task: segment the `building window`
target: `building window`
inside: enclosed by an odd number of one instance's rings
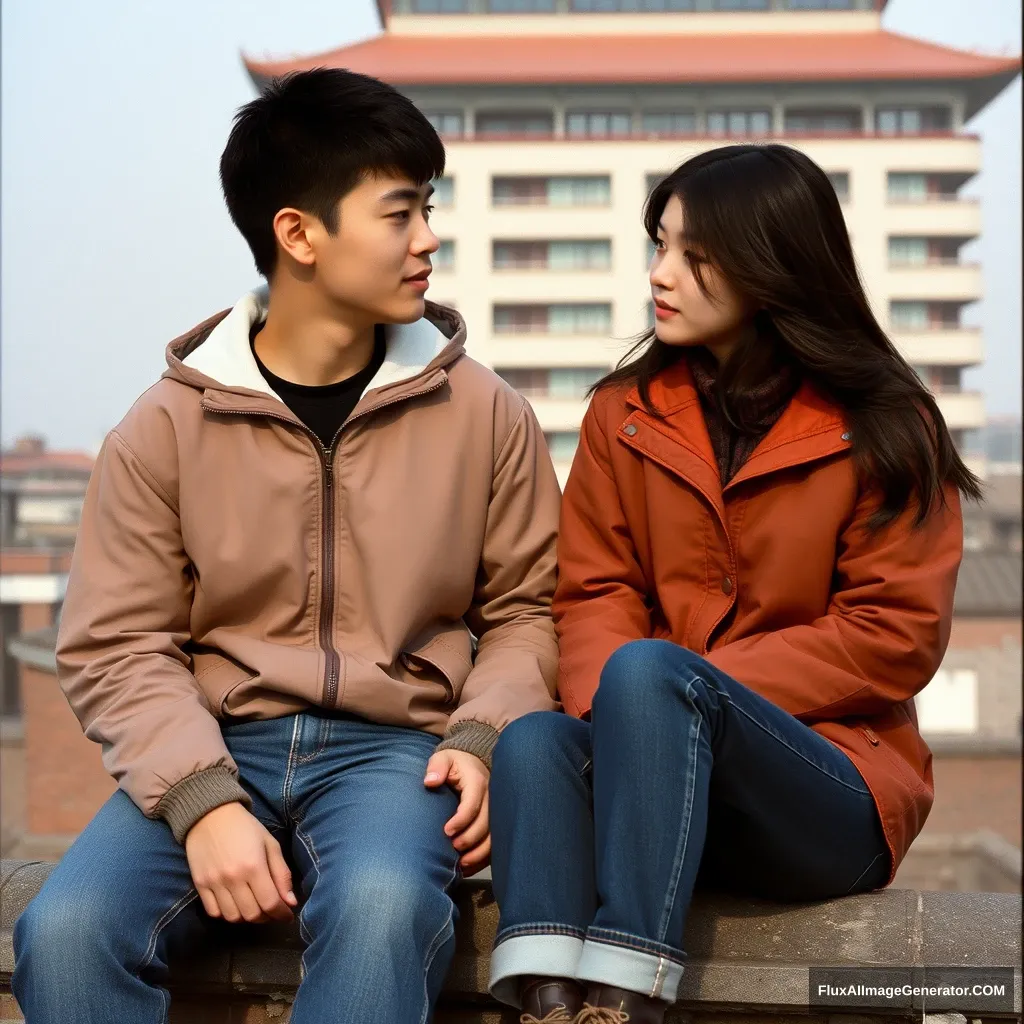
[[[939,734],[970,734],[978,731],[978,677],[976,671],[968,669],[950,669],[940,668],[931,681],[914,699],[919,727],[922,733]]]
[[[657,137],[678,137],[693,136],[697,134],[696,115],[691,111],[676,111],[674,112],[647,112],[643,114],[643,133],[648,136]]]
[[[879,108],[876,112],[875,128],[879,134],[889,136],[916,135],[927,133],[948,131],[951,127],[951,112],[949,107],[926,107],[922,108]]]
[[[553,136],[554,130],[553,114],[549,111],[481,111],[477,113],[475,135],[479,138],[545,138]]]
[[[540,269],[559,271],[588,270],[609,270],[611,261],[611,244],[609,240],[593,240],[561,241],[494,241],[493,246],[493,269],[500,270]]]
[[[576,400],[584,398],[590,388],[609,372],[606,367],[533,369],[504,369],[496,372],[512,387],[528,399],[551,398]]]
[[[869,9],[862,0],[786,0],[785,5],[788,10],[844,10]]]
[[[890,266],[925,266],[928,262],[928,242],[926,238],[892,236],[888,241],[888,254]]]
[[[552,460],[556,462],[570,462],[573,458],[579,443],[579,431],[555,431],[544,434]]]
[[[895,300],[890,303],[890,323],[893,330],[910,331],[947,330],[960,328],[959,316],[960,303]]]
[[[0,717],[19,717],[21,710],[19,667],[17,660],[8,652],[8,643],[17,637],[21,630],[21,606],[17,604],[1,604],[0,609]]]
[[[840,202],[844,203],[849,201],[850,195],[850,176],[848,172],[843,171],[841,172],[827,172],[827,176],[833,187]]]
[[[497,206],[535,205],[540,206],[609,206],[611,199],[610,176],[571,177],[567,176],[525,177],[495,177],[492,182],[492,203]]]
[[[713,137],[753,137],[770,135],[771,129],[771,113],[767,110],[726,110],[709,112],[707,116],[707,133]]]
[[[552,13],[555,9],[554,0],[487,0],[487,10],[492,13]]]
[[[961,378],[961,367],[955,366],[940,365],[938,366],[914,366],[913,369],[924,385],[934,394],[943,394],[958,393],[962,391]]]
[[[450,271],[454,269],[455,257],[455,242],[452,240],[441,240],[439,248],[433,259],[433,267],[437,270],[446,271]]]
[[[493,313],[493,330],[495,334],[530,334],[585,335],[608,334],[611,329],[611,305],[606,303],[580,304],[496,304]]]
[[[467,13],[469,9],[469,0],[412,0],[412,13]]]
[[[695,0],[572,0],[571,7],[572,12],[591,13],[647,12],[680,11],[691,11],[695,9]]]
[[[451,208],[454,204],[454,178],[447,176],[432,181],[434,189],[429,202],[438,208]]]
[[[631,116],[628,112],[598,111],[579,111],[567,113],[566,132],[569,138],[594,138],[627,137],[631,134]]]
[[[846,109],[795,109],[786,111],[784,117],[784,129],[787,134],[800,135],[848,135],[861,132],[863,123],[862,110],[851,108]]]
[[[424,111],[424,114],[437,133],[444,138],[461,138],[464,132],[463,117],[462,111]]]

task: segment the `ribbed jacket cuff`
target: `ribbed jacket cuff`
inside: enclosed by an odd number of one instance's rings
[[[488,724],[475,720],[463,720],[449,727],[442,742],[438,745],[437,750],[450,749],[466,752],[477,756],[490,771],[492,754],[499,737],[498,731]]]
[[[252,800],[237,780],[231,769],[225,766],[215,766],[187,776],[173,786],[162,798],[156,808],[156,814],[167,822],[176,841],[183,845],[190,828],[203,816],[217,807],[232,802],[240,802],[251,811]]]

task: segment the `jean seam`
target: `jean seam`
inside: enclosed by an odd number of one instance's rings
[[[321,875],[319,858],[311,838],[301,830],[300,823],[296,823],[294,827],[296,836],[306,849],[311,858],[316,876],[313,887],[319,882]],[[312,934],[305,924],[304,914],[308,904],[308,899],[299,914],[299,927],[300,937],[306,941],[308,947],[313,941]],[[303,977],[305,976],[305,949],[299,959],[302,967]]]
[[[627,949],[654,958],[661,959],[681,967],[685,965],[684,959],[685,955],[681,951],[677,951],[677,956],[673,956],[666,952],[667,944],[657,944],[664,947],[654,951],[649,946],[640,944],[649,941],[630,934],[607,929],[591,929],[587,935],[586,941],[593,944],[613,946],[619,948]]]
[[[876,855],[847,890],[846,895],[850,895],[865,877],[873,869],[880,859],[888,856],[888,851],[882,851]]]
[[[449,891],[457,879],[459,870],[458,860],[456,861],[449,880],[444,889],[446,895],[449,901],[449,909],[445,922],[433,938],[428,948],[423,977],[424,1008],[420,1020],[420,1024],[427,1024],[430,1007],[428,984],[429,975],[434,959],[444,940],[442,936],[446,935],[450,928],[454,933],[453,918],[455,906]]]
[[[687,771],[687,789],[684,798],[686,802],[686,823],[680,829],[675,856],[658,931],[658,942],[665,945],[671,918],[671,912],[675,901],[689,838],[689,832],[692,821],[693,800],[695,787],[695,771]],[[695,752],[700,741],[702,716],[695,715],[691,725],[691,730],[694,734],[690,749]]]
[[[139,975],[150,963],[154,954],[160,934],[183,909],[199,895],[197,890],[193,887],[168,908],[158,921],[150,934],[143,959],[136,967],[132,973]]]
[[[330,729],[330,722],[324,717],[319,718],[318,733],[315,749],[307,754],[299,754],[296,758],[296,765],[304,765],[309,763],[318,757],[323,751],[327,744],[327,739]]]
[[[298,739],[301,733],[299,715],[296,715],[293,724],[293,733],[286,766],[282,791],[282,806],[286,821],[291,815],[291,789],[296,765],[295,756]]]
[[[783,736],[763,722],[753,716],[743,708],[732,700],[729,694],[715,685],[715,690],[731,708],[746,718],[750,723],[771,736],[807,764],[815,768],[824,775],[853,792],[863,796],[870,796],[870,790],[852,785],[826,768],[812,760],[802,752],[798,750]],[[699,680],[704,679],[697,672],[690,670],[689,687]]]
[[[551,923],[539,923],[530,925],[519,925],[503,930],[496,935],[494,943],[494,948],[506,941],[521,937],[533,937],[543,935],[550,935],[573,938],[585,941],[587,933],[585,929],[575,929],[568,926]]]

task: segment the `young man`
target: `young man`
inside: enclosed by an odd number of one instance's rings
[[[13,990],[31,1024],[64,1023],[71,1005],[77,1024],[105,1021],[159,1024],[167,1019],[167,955],[203,934],[213,920],[257,922],[299,918],[307,949],[291,1024],[410,1024],[429,1020],[452,955],[455,881],[488,859],[487,789],[490,753],[503,726],[529,711],[554,708],[555,642],[551,619],[559,490],[541,432],[525,400],[464,354],[465,327],[458,313],[423,300],[437,239],[428,225],[430,182],[444,171],[440,138],[410,101],[376,79],[322,68],[281,80],[239,112],[220,165],[227,206],[269,285],[170,344],[167,370],[106,440],[88,490],[58,642],[59,682],[120,787],[74,844],[16,926]]]

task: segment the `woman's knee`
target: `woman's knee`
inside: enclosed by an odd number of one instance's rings
[[[693,684],[702,685],[702,674],[698,671],[705,663],[699,655],[683,647],[664,640],[644,639],[630,642],[617,649],[605,664],[594,700],[595,709],[606,707],[617,715],[660,715],[668,704],[678,704]]]

